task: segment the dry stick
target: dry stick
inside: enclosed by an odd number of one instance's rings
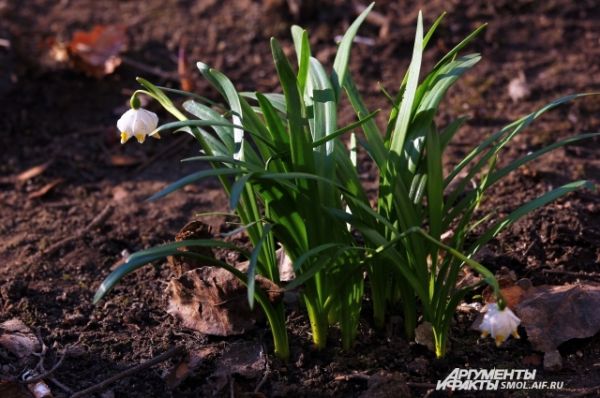
[[[38,354],[40,358],[36,367],[36,370],[41,371],[40,375],[24,380],[20,380],[20,383],[30,385],[47,378],[54,384],[60,388],[67,393],[72,393],[72,390],[60,382],[54,377],[52,375],[61,365],[68,353],[68,349],[65,350],[55,365],[48,371],[45,369],[44,362],[45,356],[47,352],[47,345],[45,344],[41,335],[41,329],[37,327],[36,334],[37,338],[41,348],[41,352]]]
[[[44,253],[46,255],[50,255],[52,254],[64,246],[75,240],[82,238],[89,231],[105,222],[112,213],[113,207],[110,203],[96,216],[91,221],[88,225],[71,236],[63,239],[50,246]]]
[[[22,384],[33,384],[46,378],[52,375],[62,364],[66,356],[66,352],[62,354],[60,358],[56,363],[50,370],[46,371],[43,373],[31,378],[26,379],[21,381]],[[43,364],[42,367],[43,369]]]
[[[185,351],[183,346],[177,346],[147,361],[132,367],[101,382],[93,386],[75,393],[69,398],[76,398],[83,397],[102,390],[111,384],[121,379],[146,369],[166,360]]]

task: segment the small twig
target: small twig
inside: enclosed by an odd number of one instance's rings
[[[184,352],[184,347],[180,346],[177,346],[147,361],[132,367],[86,389],[80,391],[73,394],[70,398],[76,398],[83,397],[102,390],[111,384],[119,380],[151,367],[172,357]]]
[[[61,356],[54,366],[49,370],[42,373],[36,376],[19,381],[23,384],[33,384],[51,376],[62,364],[67,354],[66,352],[61,355]],[[41,366],[43,370],[43,365],[41,365]]]
[[[41,328],[36,328],[36,336],[40,345],[41,351],[38,353],[34,353],[34,355],[39,356],[38,364],[36,365],[35,372],[37,376],[19,380],[21,384],[33,385],[47,378],[54,384],[67,393],[71,393],[73,391],[60,382],[55,378],[52,375],[62,364],[68,353],[68,348],[66,348],[59,359],[49,371],[44,367],[44,362],[48,349],[47,345],[44,342],[41,333]]]
[[[93,218],[89,224],[85,227],[81,229],[73,235],[63,239],[55,243],[48,248],[44,253],[46,255],[51,255],[59,249],[75,240],[82,238],[87,232],[105,222],[112,213],[113,207],[111,204],[108,204],[97,216]]]

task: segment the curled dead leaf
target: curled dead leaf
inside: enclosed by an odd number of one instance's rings
[[[0,346],[15,355],[20,362],[26,361],[30,357],[36,352],[40,351],[41,347],[37,338],[28,326],[27,327],[21,320],[14,318],[0,324]]]
[[[50,160],[42,164],[38,165],[37,165],[17,175],[16,180],[20,182],[24,182],[42,174],[49,167],[53,161],[51,160]]]
[[[179,278],[175,278],[170,281],[167,290],[169,301],[167,312],[179,319],[185,327],[210,335],[226,336],[243,334],[247,330],[252,329],[263,316],[257,305],[252,311],[248,304],[246,287],[234,276],[229,272],[223,269],[212,267],[202,267],[183,273]],[[271,301],[277,302],[283,298],[283,290],[273,282],[261,276],[256,276],[257,287],[265,291]]]
[[[204,239],[209,239],[213,238],[213,232],[211,226],[198,220],[194,220],[185,225],[175,236],[175,240],[178,242],[185,240]],[[199,261],[195,259],[178,256],[169,256],[167,259],[177,277],[190,270],[198,268],[204,265]],[[213,253],[210,247],[180,247],[180,251],[189,251],[213,258]]]
[[[126,30],[125,26],[119,25],[95,25],[90,31],[76,31],[67,46],[67,50],[69,57],[75,68],[79,69],[85,73],[95,77],[101,77],[113,73],[116,68],[120,65],[122,61],[119,55],[125,49],[127,41]]]
[[[545,285],[531,288],[527,292],[520,303],[515,308],[517,316],[521,318],[521,324],[527,332],[527,336],[534,349],[545,352],[551,352],[557,349],[559,345],[571,339],[592,337],[600,331],[600,313],[598,309],[600,305],[600,285],[584,284],[556,286]]]
[[[54,188],[61,184],[61,183],[65,181],[61,178],[59,178],[51,181],[40,188],[28,194],[28,199],[37,199],[42,197],[46,195],[51,192]]]

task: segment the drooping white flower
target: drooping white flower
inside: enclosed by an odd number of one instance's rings
[[[146,136],[151,136],[155,138],[160,138],[158,133],[154,132],[158,124],[158,117],[155,113],[142,108],[130,109],[123,114],[117,122],[117,126],[121,134],[121,145],[128,141],[131,137],[135,137],[139,143],[144,143]]]
[[[487,310],[484,315],[483,320],[479,326],[479,329],[482,333],[482,337],[486,337],[489,335],[494,338],[497,346],[499,346],[511,335],[516,338],[521,338],[518,334],[517,329],[521,321],[507,306],[502,310],[499,309],[497,304],[493,303],[486,306]]]

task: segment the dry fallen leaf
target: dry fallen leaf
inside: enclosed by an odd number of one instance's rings
[[[177,242],[185,240],[206,239],[212,239],[213,237],[212,227],[206,223],[196,220],[195,220],[188,223],[176,234],[175,239]],[[198,268],[204,265],[199,260],[178,256],[169,256],[167,259],[177,277],[190,270]],[[213,254],[211,247],[197,247],[182,247],[177,250],[182,251],[189,251],[212,258]]]
[[[526,330],[528,339],[535,350],[544,352],[544,369],[554,371],[561,369],[562,365],[562,359],[558,350],[559,345],[569,340],[579,338],[589,338],[600,332],[600,314],[597,310],[600,305],[600,285],[584,284],[553,286],[545,285],[533,287],[528,279],[522,279],[511,285],[506,284],[501,289],[508,306],[512,308],[521,321],[521,326]],[[481,313],[470,327],[476,331],[483,318]]]
[[[257,321],[262,318],[262,313],[256,305],[253,311],[249,307],[247,297],[247,289],[238,279],[229,272],[223,269],[212,267],[201,267],[184,273],[178,278],[170,280],[167,290],[169,298],[168,313],[180,319],[183,326],[210,335],[225,336],[242,334],[254,327]],[[276,302],[283,298],[283,290],[266,278],[257,275],[256,280],[257,287],[265,291],[271,301]]]
[[[545,352],[555,351],[559,345],[571,339],[592,337],[600,331],[600,285],[584,284],[572,285],[554,286],[544,285],[529,289],[523,299],[515,308],[517,316],[521,318],[521,325],[526,329],[528,338],[534,349]]]
[[[181,90],[186,91],[194,91],[193,81],[188,66],[188,61],[185,48],[186,42],[185,40],[182,40],[179,47],[178,56],[178,67],[177,71],[180,83]]]
[[[52,181],[48,183],[39,189],[32,192],[28,194],[28,199],[37,199],[43,197],[64,181],[64,180],[60,178]]]
[[[30,357],[33,353],[38,352],[41,348],[38,339],[28,327],[20,320],[16,318],[14,318],[0,324],[0,346],[1,346],[13,354],[21,361],[25,360]]]
[[[526,297],[528,290],[531,286],[531,284],[528,280],[524,279],[519,281],[514,285],[501,288],[501,292],[508,307],[512,309],[516,308],[519,303]],[[525,281],[529,282],[528,286]]]
[[[76,31],[67,46],[69,57],[75,67],[88,74],[97,77],[101,77],[111,73],[120,65],[122,61],[119,55],[125,49],[127,40],[126,31],[126,27],[119,25],[96,25],[89,31]]]
[[[33,167],[21,173],[16,177],[17,181],[23,182],[31,179],[42,174],[51,164],[53,160],[50,160],[44,163]]]

